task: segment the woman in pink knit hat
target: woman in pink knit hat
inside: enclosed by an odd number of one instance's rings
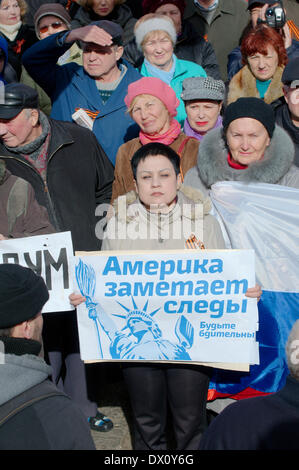
[[[178,153],[181,159],[181,177],[183,179],[186,172],[191,168],[196,165],[199,142],[195,139],[191,137],[187,137],[181,130],[179,123],[175,118],[179,102],[173,89],[168,85],[158,78],[152,77],[144,77],[139,80],[130,84],[128,88],[128,92],[125,101],[129,113],[140,128],[139,137],[127,142],[120,147],[116,156],[116,160],[112,193],[112,202],[119,196],[124,194],[134,189],[133,176],[130,163],[133,155],[142,145],[151,142],[159,142],[169,146]]]

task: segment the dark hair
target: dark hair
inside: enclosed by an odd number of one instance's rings
[[[170,161],[173,167],[177,176],[180,172],[180,158],[178,154],[170,147],[161,143],[158,142],[154,143],[149,143],[143,146],[135,152],[132,158],[131,162],[131,166],[134,178],[136,179],[137,168],[140,162],[140,161],[144,161],[147,157],[161,155],[165,157]]]
[[[287,55],[282,36],[273,28],[266,26],[261,26],[251,30],[243,39],[241,45],[242,61],[244,65],[248,63],[248,57],[258,53],[265,55],[267,54],[267,49],[268,45],[272,45],[276,52],[278,56],[278,66],[286,65],[287,61]]]

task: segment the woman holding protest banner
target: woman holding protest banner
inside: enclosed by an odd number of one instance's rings
[[[211,368],[179,361],[187,360],[186,352],[182,346],[172,346],[159,335],[159,330],[148,314],[135,309],[127,315],[128,328],[137,339],[128,346],[128,338],[115,331],[109,331],[106,320],[105,330],[112,340],[112,346],[124,360],[139,359],[143,362],[123,362],[124,377],[129,392],[134,418],[134,450],[167,450],[166,429],[168,403],[170,407],[177,449],[193,450],[197,449],[202,434],[206,427],[206,402]],[[191,188],[181,188],[180,159],[176,152],[168,146],[160,143],[149,143],[139,148],[130,161],[136,190],[129,193],[115,202],[115,215],[109,220],[102,247],[103,250],[134,250],[205,249],[221,249],[225,247],[220,227],[214,217],[210,213],[210,201],[199,192]],[[156,350],[156,358],[160,363],[147,362],[142,352],[145,340],[148,349]],[[261,292],[259,285],[247,290],[246,296],[260,298]],[[86,300],[81,294],[71,294],[70,301],[76,306]],[[167,350],[171,352],[172,362],[165,363]],[[99,320],[104,313],[99,305],[97,307]],[[129,237],[132,232],[140,237]],[[110,319],[109,326],[114,328]],[[185,334],[187,342],[188,334],[186,330]]]

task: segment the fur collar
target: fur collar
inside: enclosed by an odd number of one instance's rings
[[[182,186],[178,192],[178,204],[191,204],[192,207],[190,215],[191,219],[195,219],[197,215],[196,207],[200,204],[203,205],[203,214],[205,215],[211,212],[211,203],[210,199],[204,196],[202,192],[194,188],[187,186]],[[136,210],[139,203],[139,199],[137,194],[135,191],[131,191],[121,196],[116,199],[113,204],[114,212],[115,216],[118,220],[126,223],[132,221],[136,216],[137,212]]]
[[[260,96],[256,86],[256,80],[249,67],[246,64],[231,80],[229,86],[228,96],[227,101],[227,105],[235,101],[241,97],[255,97],[260,98]],[[283,66],[279,66],[276,70],[270,84],[264,97],[264,101],[269,104],[283,96],[282,84],[281,79],[284,68]]]
[[[287,133],[283,129],[276,125],[269,147],[266,150],[263,159],[250,165],[244,170],[236,170],[230,167],[227,162],[228,149],[224,140],[222,133],[222,128],[213,130],[207,133],[200,145],[198,156],[198,169],[200,177],[204,184],[209,188],[215,183],[219,181],[237,181],[252,182],[252,181],[275,184],[287,173],[293,163],[295,152],[293,142]]]

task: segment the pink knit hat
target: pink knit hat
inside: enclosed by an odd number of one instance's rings
[[[168,110],[171,117],[177,116],[177,111],[176,109],[180,103],[176,96],[174,90],[168,85],[164,82],[158,78],[154,77],[144,77],[128,85],[128,92],[124,100],[127,107],[129,107],[133,99],[137,96],[142,94],[146,94],[154,96],[162,101]]]

